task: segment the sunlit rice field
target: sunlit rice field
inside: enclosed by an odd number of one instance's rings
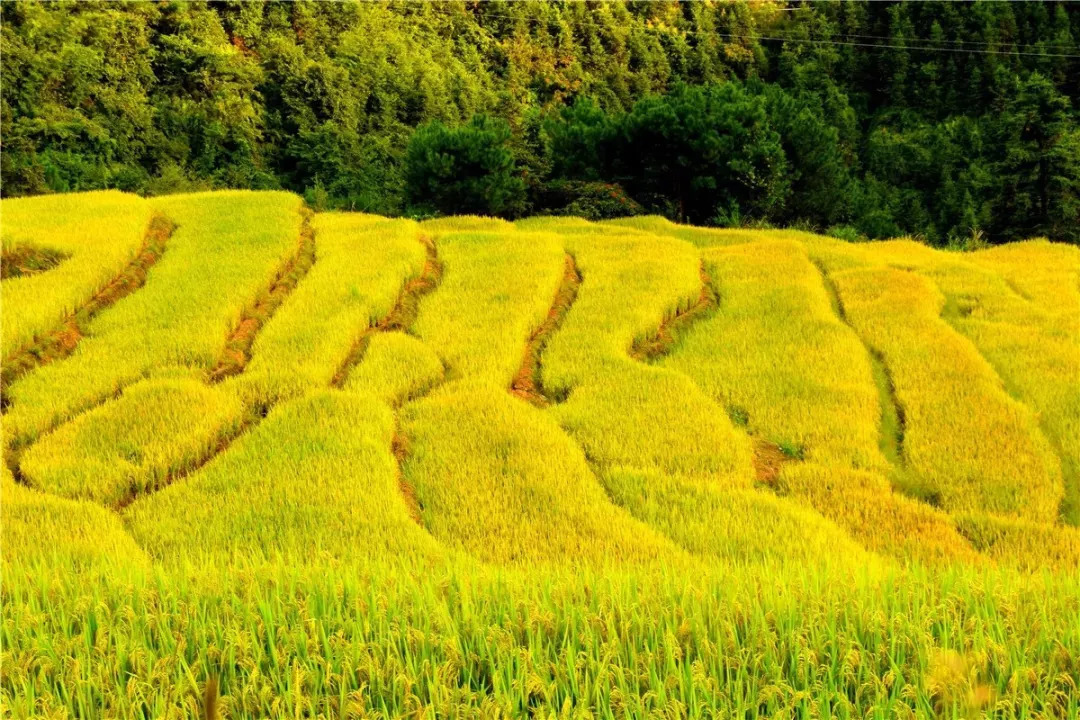
[[[652,217],[593,223],[574,218],[401,220],[346,213],[314,214],[288,193],[231,191],[144,199],[115,192],[2,200],[3,330],[2,622],[0,630],[0,716],[16,718],[644,718],[1079,718],[1080,691],[1080,251],[1040,239],[962,254],[906,241],[855,244],[803,232],[693,228]]]

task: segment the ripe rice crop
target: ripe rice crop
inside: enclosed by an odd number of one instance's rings
[[[713,477],[735,485],[749,484],[749,442],[733,427],[721,408],[704,396],[686,376],[639,362],[628,355],[634,340],[644,338],[666,318],[689,306],[701,292],[700,261],[694,248],[678,240],[636,235],[600,233],[566,236],[567,250],[574,258],[582,278],[578,294],[558,333],[550,340],[541,362],[544,388],[555,397],[569,397],[551,410],[568,433],[582,445],[591,461],[600,466],[623,466],[658,469],[670,473]],[[679,416],[678,424],[662,420]]]
[[[427,344],[413,336],[400,331],[375,334],[371,337],[361,362],[349,373],[344,389],[352,392],[372,395],[393,406],[397,406],[432,389],[445,378],[445,369],[438,355]]]
[[[923,563],[978,563],[981,559],[949,514],[893,490],[885,476],[872,472],[846,469],[810,463],[791,463],[781,470],[777,485],[783,492],[790,493],[847,531],[851,538],[869,550],[903,559],[914,559]]]
[[[438,290],[422,305],[414,327],[416,335],[438,354],[453,376],[485,381],[499,387],[508,386],[521,363],[522,349],[533,327],[539,324],[547,312],[562,275],[564,255],[561,239],[557,235],[540,233],[495,233],[455,232],[435,235],[444,275]]]
[[[918,491],[953,512],[982,510],[1047,522],[1057,519],[1063,492],[1060,464],[1039,429],[1031,411],[1006,395],[995,372],[971,344],[939,318],[945,299],[927,280],[907,270],[870,268],[833,273],[848,320],[881,353],[889,369],[905,419],[903,447],[904,460]],[[976,415],[967,410],[972,406],[979,409]]]
[[[111,506],[125,502],[136,495],[149,491],[169,477],[211,454],[218,441],[234,433],[244,414],[244,405],[236,394],[219,387],[209,387],[195,379],[146,380],[126,388],[120,397],[79,416],[39,440],[21,457],[21,468],[28,482],[36,488],[64,497],[90,500]]]
[[[957,526],[976,548],[1003,564],[1029,569],[1037,569],[1045,567],[1057,568],[1067,572],[1080,568],[1080,528],[1044,523],[1036,523],[1021,519],[1000,517],[985,513],[973,513],[957,517]]]
[[[598,717],[1079,718],[1080,707],[1080,529],[1068,526],[1076,490],[1080,296],[1075,250],[1039,240],[961,255],[905,241],[852,244],[803,232],[694,228],[651,217],[596,223],[574,218],[391,220],[356,213],[311,214],[290,194],[224,192],[141,200],[105,193],[104,229],[136,228],[136,246],[154,213],[176,224],[162,255],[124,296],[89,313],[76,346],[31,367],[4,388],[5,463],[1,479],[0,713],[7,717]],[[9,282],[54,277],[79,257],[24,258],[29,275],[3,279],[4,325],[26,307],[7,304]],[[91,196],[72,196],[66,218],[40,218],[5,199],[21,227],[61,228],[85,215]],[[55,305],[38,332],[53,333],[70,319]]]
[[[331,213],[316,216],[313,222],[317,247],[315,264],[257,336],[252,346],[252,360],[236,381],[242,392],[265,403],[327,386],[349,356],[350,349],[394,306],[407,280],[421,274],[426,254],[415,222],[399,220],[385,220],[372,216]]]
[[[817,562],[848,570],[872,563],[874,559],[837,526],[820,515],[792,501],[752,489],[726,487],[710,481],[651,470],[619,467],[604,471],[605,485],[615,502],[695,555],[743,563],[778,562]],[[768,523],[754,522],[755,518],[769,518]]]
[[[4,319],[2,333],[2,353],[5,365],[12,353],[57,325],[118,273],[136,255],[151,217],[151,204],[137,196],[111,191],[63,195],[49,195],[30,198],[4,199],[0,205],[4,254],[19,247],[38,247],[50,249],[64,256],[57,266],[47,272],[3,279]]]
[[[879,400],[866,351],[852,331],[835,316],[819,272],[798,242],[769,240],[706,251],[707,270],[720,298],[717,311],[692,327],[660,365],[686,374],[723,407],[736,408],[753,432],[805,459],[830,465],[882,470],[885,464],[878,447]]]
[[[1000,376],[1008,393],[1036,411],[1041,428],[1060,459],[1064,485],[1061,516],[1073,525],[1080,524],[1080,342],[1080,325],[1070,332],[1060,320],[1062,316],[1016,293],[1002,277],[956,262],[940,262],[919,270],[933,280],[946,298],[943,317],[972,342]],[[1061,309],[1069,314],[1069,293],[1061,286]],[[1033,244],[1025,260],[1033,261],[1037,251],[1047,245]]]
[[[44,581],[55,568],[65,568],[67,572],[83,572],[96,564],[123,568],[140,567],[146,563],[146,554],[125,529],[119,517],[93,502],[73,500],[30,489],[15,481],[8,467],[3,466],[0,481],[0,495],[3,501],[3,522],[0,526],[4,564],[36,564],[51,569],[38,577]]]
[[[636,230],[655,235],[673,237],[702,248],[732,245],[758,241],[762,239],[762,234],[758,232],[736,229],[705,228],[678,224],[659,216],[621,218],[605,221],[604,225]],[[775,237],[779,233],[770,233]]]
[[[677,549],[611,503],[590,470],[582,453],[548,416],[499,388],[463,381],[408,407],[403,417],[401,432],[408,439],[402,473],[417,492],[423,525],[444,544],[462,549],[484,561],[506,563],[526,560],[554,562],[570,556],[581,562],[607,563],[669,560],[679,556]],[[475,453],[476,447],[490,447],[493,452]]]
[[[243,309],[269,281],[284,260],[296,250],[300,223],[299,198],[288,193],[227,192],[172,197],[154,201],[155,207],[178,224],[164,257],[154,266],[141,290],[122,299],[92,322],[87,336],[67,360],[39,367],[7,389],[13,405],[3,421],[10,440],[22,445],[144,377],[176,374],[178,367],[193,372],[212,368]]]
[[[1080,275],[1080,248],[1059,243],[1051,243],[1043,238],[991,248],[973,253],[969,261],[1000,275],[1017,294],[1050,313],[1060,316],[1063,320],[1062,326],[1075,332],[1080,331],[1080,285],[1077,280]]]
[[[337,558],[422,557],[440,552],[430,537],[414,524],[398,491],[396,466],[390,449],[394,429],[391,411],[376,400],[331,390],[321,390],[273,408],[269,416],[196,473],[160,491],[139,498],[122,513],[136,541],[154,557],[169,563],[198,562],[206,558],[216,563],[276,558],[291,565],[305,562],[316,563]]]

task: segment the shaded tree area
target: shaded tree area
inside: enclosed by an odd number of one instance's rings
[[[597,217],[630,212],[657,212],[694,223],[794,225],[876,238],[911,233],[939,245],[978,235],[997,243],[1035,235],[1080,242],[1080,6],[1049,3],[949,3],[625,2],[253,3],[5,3],[0,7],[3,81],[0,91],[0,172],[4,196],[113,187],[150,194],[219,187],[288,188],[305,194],[316,205],[384,213],[573,213]]]

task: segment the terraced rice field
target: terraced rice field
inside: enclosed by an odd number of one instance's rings
[[[906,240],[858,245],[800,232],[702,229],[647,217],[593,224],[573,218],[396,220],[356,214],[313,214],[287,193],[225,192],[145,199],[113,192],[3,200],[3,352],[2,609],[0,699],[4,718],[365,717],[1077,718],[1080,704],[1080,249],[1036,240],[967,254],[940,252]]]

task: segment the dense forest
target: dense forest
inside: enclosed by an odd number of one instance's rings
[[[2,194],[8,196],[112,187],[149,194],[219,187],[286,188],[300,192],[316,207],[411,215],[458,212],[607,216],[649,212],[700,224],[797,226],[851,238],[914,235],[936,245],[969,246],[1036,236],[1080,243],[1080,5],[1045,3],[624,2],[204,3],[15,2],[2,5]]]

